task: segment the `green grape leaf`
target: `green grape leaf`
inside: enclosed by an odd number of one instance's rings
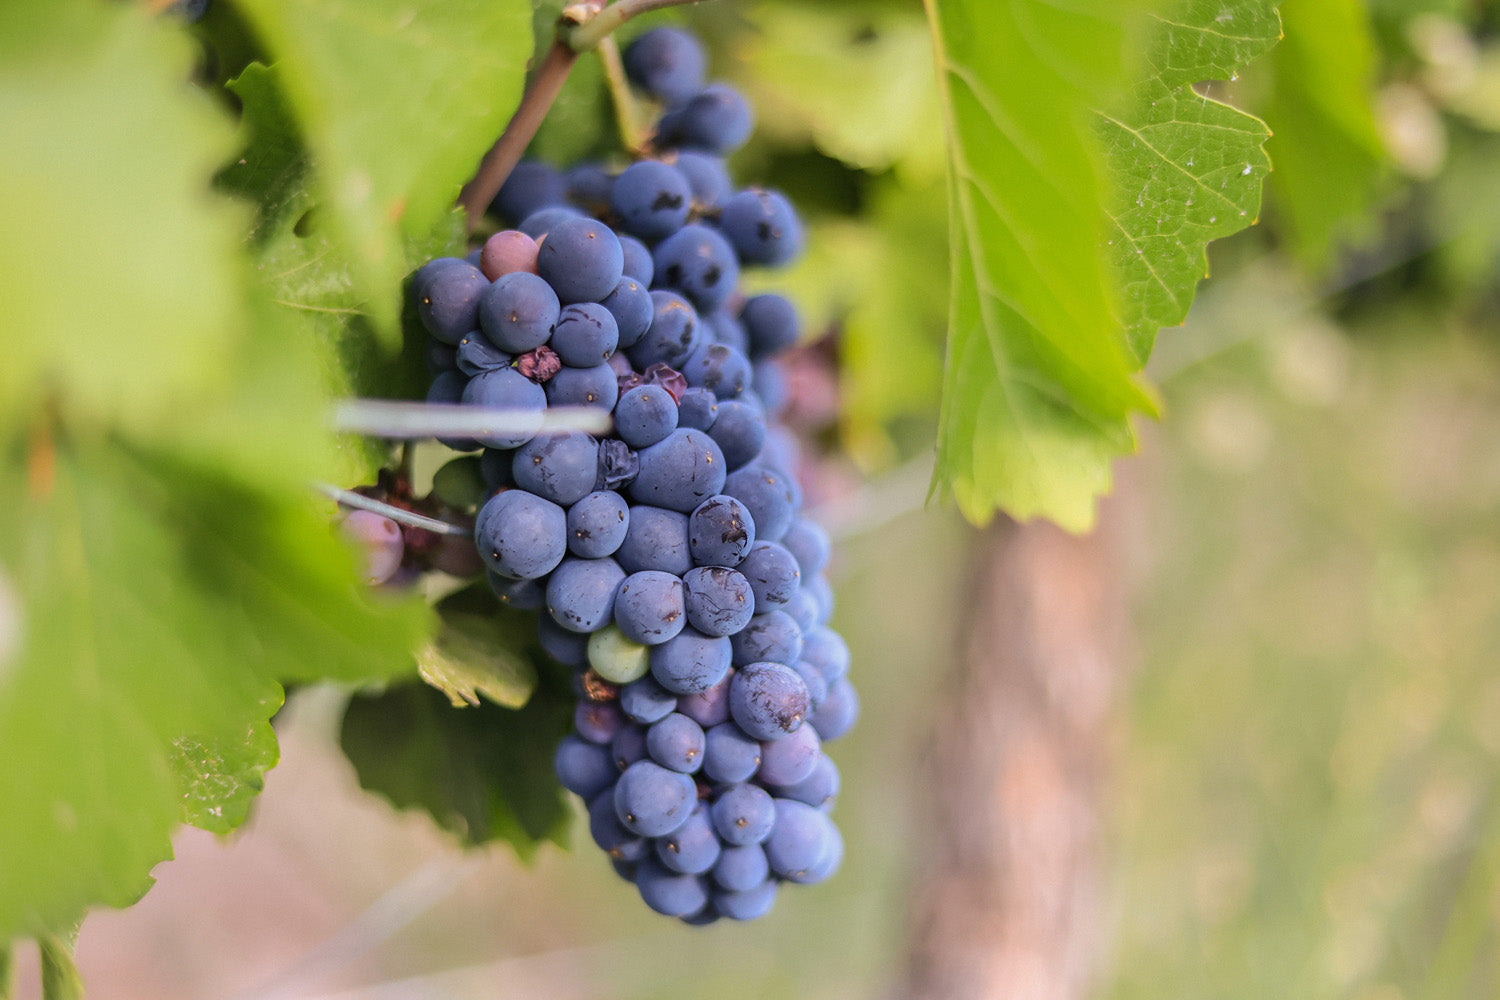
[[[418,653],[417,662],[422,679],[448,696],[454,707],[479,704],[480,695],[503,707],[516,709],[526,704],[538,681],[534,663],[522,652],[535,635],[529,616],[509,615],[493,595],[488,584],[481,581],[445,598],[435,606],[442,623],[436,638]]]
[[[1100,214],[1107,188],[1097,168],[1089,112],[1108,105],[1124,84],[1125,5],[992,4],[983,0],[929,0],[947,128],[953,282],[936,474],[968,519],[982,524],[999,508],[1020,519],[1043,515],[1076,530],[1092,522],[1094,496],[1108,487],[1110,458],[1134,447],[1128,414],[1153,408],[1151,398],[1138,382],[1113,309],[1112,278],[1099,252]]]
[[[146,889],[151,865],[170,856],[169,832],[184,813],[199,819],[212,810],[210,780],[221,796],[211,829],[228,824],[273,758],[263,740],[244,745],[281,702],[280,680],[380,678],[410,673],[410,652],[428,619],[421,602],[375,602],[361,598],[353,559],[313,505],[238,483],[218,469],[192,465],[113,436],[72,435],[58,430],[6,448],[0,498],[16,529],[0,535],[0,562],[20,596],[21,646],[0,674],[0,725],[12,754],[0,773],[0,856],[26,861],[0,868],[0,935],[58,925],[92,902],[126,905]]]
[[[337,397],[420,398],[425,391],[425,367],[420,354],[426,336],[413,316],[406,316],[403,355],[393,360],[380,346],[345,254],[330,234],[325,212],[319,205],[310,159],[280,88],[278,71],[254,62],[226,85],[242,102],[241,157],[222,172],[217,186],[258,206],[250,244],[259,281],[257,305],[264,324],[284,328],[312,359],[310,368],[324,395]],[[429,233],[408,239],[403,250],[409,268],[437,256],[463,252],[462,214],[454,210],[440,217]],[[365,439],[347,438],[341,442],[344,463],[326,477],[342,482],[369,482],[389,455],[385,445]]]
[[[221,835],[230,833],[244,822],[255,798],[264,787],[264,774],[279,761],[279,747],[273,727],[266,721],[280,706],[281,698],[277,696],[253,714],[255,720],[246,725],[239,736],[181,736],[172,740],[169,750],[169,760],[180,790],[183,822]]]
[[[1136,376],[1160,324],[1180,322],[1206,269],[1204,245],[1253,221],[1267,162],[1260,146],[1267,132],[1257,120],[1194,92],[1198,80],[1233,75],[1240,63],[1275,43],[1279,23],[1266,0],[1100,5],[929,0],[948,132],[953,284],[936,475],[971,521],[985,522],[998,508],[1020,519],[1043,515],[1074,531],[1092,524],[1095,497],[1109,489],[1112,459],[1135,448],[1130,415],[1154,412],[1153,398]],[[1136,69],[1124,56],[1131,47],[1145,51],[1144,68]]]
[[[1285,38],[1272,55],[1273,89],[1262,114],[1276,133],[1267,145],[1276,167],[1268,179],[1270,202],[1293,253],[1308,267],[1326,267],[1339,240],[1357,235],[1358,223],[1377,197],[1386,160],[1374,113],[1375,44],[1366,9],[1356,0],[1284,0],[1279,9],[1287,27]]]
[[[1108,203],[1108,255],[1121,280],[1121,307],[1129,344],[1138,365],[1146,363],[1159,328],[1182,323],[1200,280],[1208,275],[1206,243],[1244,229],[1258,218],[1262,184],[1271,166],[1262,146],[1270,133],[1259,119],[1196,92],[1195,82],[1232,78],[1245,63],[1274,46],[1281,32],[1273,0],[1188,0],[1168,6],[1169,15],[1155,15],[1146,50],[1149,75],[1118,112],[1099,114],[1106,164],[1115,189]]]
[[[510,843],[522,859],[530,860],[543,840],[565,845],[570,811],[553,773],[552,758],[558,743],[569,730],[572,718],[572,698],[540,687],[523,708],[513,711],[482,701],[472,707],[453,707],[447,696],[425,684],[401,684],[374,695],[358,695],[350,701],[342,724],[341,745],[356,767],[362,787],[388,798],[397,808],[424,810],[467,845],[499,840]]]
[[[413,4],[404,0],[241,0],[239,6],[274,56],[278,84],[315,163],[318,207],[336,266],[384,345],[396,346],[402,282],[408,271],[407,242],[428,237],[448,215],[461,188],[519,100],[525,64],[533,49],[528,4],[454,0]]]
[[[154,434],[171,432],[182,411],[161,401],[208,404],[233,385],[232,352],[246,326],[239,310],[240,274],[232,251],[245,214],[225,200],[210,200],[206,178],[233,150],[228,122],[187,88],[194,48],[186,35],[131,6],[14,0],[0,5],[0,188],[0,268],[8,288],[0,334],[0,427],[19,425],[43,402],[95,421],[110,421]]]
[[[930,71],[933,48],[919,11],[914,7],[863,5],[854,8],[779,2],[758,3],[751,11],[757,31],[746,41],[736,81],[753,100],[762,136],[785,142],[811,142],[825,154],[862,169],[880,170],[896,164],[912,176],[936,180],[943,172],[942,123],[935,80]]]

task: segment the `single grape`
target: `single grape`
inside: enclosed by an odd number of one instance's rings
[[[757,919],[766,915],[773,908],[777,892],[777,882],[771,878],[749,890],[738,892],[717,890],[712,893],[712,904],[721,915],[737,921],[745,921]]]
[[[512,169],[490,206],[492,212],[508,221],[517,222],[543,208],[561,205],[566,199],[566,184],[561,174],[554,168],[538,161],[531,160],[518,162]]]
[[[758,776],[759,780],[770,785],[794,785],[810,776],[818,760],[822,757],[820,740],[813,726],[804,725],[784,738],[765,742],[762,748],[762,762]]]
[[[658,721],[676,709],[678,697],[660,686],[651,675],[647,674],[621,687],[619,698],[622,710],[626,715],[637,723],[648,724]]]
[[[773,661],[747,664],[736,672],[730,691],[730,708],[733,719],[748,735],[763,741],[783,738],[796,730],[807,717],[809,706],[808,692],[800,677],[789,667]]]
[[[706,87],[663,115],[657,128],[657,144],[663,146],[672,146],[726,156],[744,144],[753,129],[753,113],[744,98],[730,86],[716,83]]]
[[[731,637],[734,666],[743,666],[758,662],[773,662],[789,666],[797,663],[801,656],[803,645],[801,630],[790,616],[778,609],[755,615],[745,627]]]
[[[455,345],[447,344],[429,335],[424,348],[424,359],[429,375],[434,376],[446,371],[452,371],[457,369],[457,349]]]
[[[637,342],[626,349],[626,355],[637,370],[644,371],[653,364],[660,363],[675,365],[684,362],[703,339],[703,332],[697,312],[686,299],[674,292],[658,289],[650,293],[653,306],[652,319],[646,331]]]
[[[709,905],[709,893],[701,876],[676,873],[665,867],[652,855],[639,862],[635,874],[635,881],[643,901],[656,912],[673,917],[689,917],[699,913]]]
[[[790,616],[804,633],[819,625],[819,606],[817,601],[806,588],[799,586],[782,610]]]
[[[659,161],[643,160],[629,165],[617,177],[611,193],[611,206],[626,233],[648,242],[663,239],[686,223],[691,206],[691,190],[685,177],[675,168]]]
[[[765,789],[753,784],[736,784],[719,793],[711,808],[711,818],[716,831],[726,844],[737,846],[761,843],[770,835],[776,816],[773,798]]]
[[[626,636],[616,626],[608,625],[591,633],[588,638],[587,653],[589,666],[603,679],[618,684],[627,684],[644,677],[649,669],[648,651],[646,646]]]
[[[711,871],[712,880],[720,887],[731,892],[745,892],[755,888],[765,881],[769,875],[769,867],[763,847],[758,843],[739,846],[727,846],[722,849]]]
[[[733,671],[731,670],[717,683],[703,690],[681,696],[678,700],[677,710],[692,719],[705,729],[721,724],[729,720],[728,695]]]
[[[784,535],[798,509],[800,497],[790,476],[757,461],[727,474],[724,492],[742,502],[749,511],[755,525],[757,540],[776,541]]]
[[[666,641],[680,632],[686,623],[682,580],[674,574],[656,570],[647,570],[627,575],[620,585],[615,598],[614,620],[621,633],[638,644],[653,645]]]
[[[479,269],[462,261],[444,258],[439,261],[453,260],[449,263],[432,262],[424,266],[413,279],[413,289],[419,317],[430,334],[441,342],[457,345],[464,335],[477,326],[477,315],[481,298],[489,287],[489,281]]]
[[[705,743],[704,731],[697,723],[687,716],[674,712],[651,725],[646,731],[646,746],[651,759],[664,767],[683,773],[694,773],[702,766]]]
[[[577,165],[564,173],[567,199],[593,214],[607,214],[614,177],[602,164],[589,163]]]
[[[830,807],[840,791],[841,779],[836,766],[826,754],[820,754],[808,776],[798,783],[787,786],[774,786],[773,791],[777,797],[797,800],[820,809]]]
[[[699,152],[684,150],[676,154],[674,164],[688,181],[694,207],[701,211],[718,211],[733,191],[733,185],[724,161],[721,157]]]
[[[538,615],[537,620],[537,632],[539,645],[548,656],[559,663],[582,670],[588,667],[587,649],[589,636],[564,629],[548,615]]]
[[[548,404],[552,406],[591,406],[612,410],[617,401],[619,389],[616,377],[608,363],[586,368],[562,367],[547,383],[544,394]]]
[[[455,363],[459,371],[466,375],[473,376],[485,371],[506,367],[512,363],[513,356],[494,347],[482,333],[476,330],[467,334],[461,339],[455,354]]]
[[[607,748],[585,740],[575,735],[569,735],[562,740],[557,749],[554,759],[555,770],[559,781],[564,787],[587,800],[613,784],[618,774]]]
[[[703,341],[682,364],[681,369],[690,386],[706,388],[714,392],[718,400],[725,401],[746,395],[750,387],[753,371],[751,363],[739,350],[722,343]],[[764,437],[764,427],[759,436]],[[764,425],[764,416],[759,418]]]
[[[489,568],[504,576],[520,579],[534,579],[551,572],[561,561],[566,550],[566,519],[562,508],[552,502],[523,490],[511,489],[497,494],[482,507],[476,519],[475,539],[479,552]]]
[[[789,201],[778,191],[752,188],[737,193],[728,199],[722,210],[720,222],[724,236],[742,261],[749,264],[779,266],[788,263],[802,251],[801,223]]]
[[[621,727],[610,744],[610,754],[617,772],[622,772],[637,761],[646,759],[648,755],[646,740],[647,727],[639,724],[630,724]]]
[[[687,626],[677,635],[661,644],[651,647],[650,658],[651,673],[662,687],[681,696],[710,688],[724,677],[731,665],[731,648],[728,638],[706,636]]]
[[[803,518],[795,518],[779,542],[794,555],[804,577],[810,577],[822,571],[828,563],[831,550],[831,543],[827,531],[817,523]]]
[[[714,781],[731,783],[750,780],[760,766],[762,747],[761,743],[749,736],[734,722],[725,722],[706,729],[703,772]]]
[[[680,29],[669,27],[657,27],[637,37],[622,52],[622,61],[628,79],[649,97],[671,103],[688,98],[703,85],[706,60],[702,47],[694,36]]]
[[[682,826],[671,833],[655,841],[657,859],[668,869],[682,874],[701,875],[708,873],[719,859],[721,844],[709,816],[708,810],[701,802]]]
[[[792,666],[807,687],[809,694],[809,712],[815,716],[828,696],[829,683],[817,669],[805,660],[797,660]]]
[[[820,708],[808,721],[818,732],[824,742],[836,740],[851,729],[859,714],[859,700],[855,690],[846,677],[830,683],[828,694]]]
[[[625,574],[613,559],[607,558],[590,560],[565,557],[553,571],[547,583],[547,611],[558,624],[571,631],[589,633],[601,628],[611,621],[615,594]]]
[[[629,521],[629,505],[619,493],[612,490],[601,490],[588,493],[568,507],[566,521],[568,550],[574,555],[584,558],[601,558],[615,554],[626,537]],[[597,481],[597,468],[591,482]]]
[[[575,707],[574,720],[575,733],[586,741],[603,746],[609,744],[625,722],[623,714],[614,701],[598,702],[584,699],[579,701]]]
[[[719,414],[709,434],[720,447],[729,470],[734,471],[747,465],[759,455],[764,445],[767,428],[765,419],[760,408],[749,403],[736,400],[725,400],[720,403]]]
[[[350,512],[340,523],[341,532],[363,552],[364,580],[371,585],[383,583],[392,578],[401,565],[405,550],[404,537],[400,526],[394,521],[374,512],[356,509]]]
[[[493,281],[506,274],[518,272],[536,273],[538,246],[533,238],[518,230],[501,230],[488,238],[481,248],[479,266],[486,277]]]
[[[749,343],[749,358],[759,360],[778,354],[795,345],[800,337],[801,323],[797,311],[789,300],[779,294],[765,293],[748,298],[741,309],[740,320],[744,327]]]
[[[547,342],[559,317],[560,305],[558,296],[549,283],[538,275],[527,272],[513,272],[499,277],[483,293],[478,306],[478,324],[493,345],[514,354],[526,352]]]
[[[780,608],[787,603],[800,584],[801,574],[795,557],[779,543],[756,540],[737,569],[748,579],[755,597],[757,614],[763,614]]]
[[[662,440],[677,428],[678,406],[667,391],[658,386],[640,385],[622,393],[615,409],[615,428],[620,438],[635,449],[645,448]]]
[[[623,275],[623,252],[613,230],[598,220],[581,217],[561,221],[553,226],[538,248],[537,273],[551,285],[562,303],[596,302],[611,293]]]
[[[670,833],[685,823],[697,800],[696,785],[690,776],[663,767],[649,760],[638,760],[627,767],[615,785],[614,802],[617,815],[626,828],[642,836],[655,837]]]
[[[521,611],[539,611],[545,606],[545,586],[536,579],[517,580],[503,576],[486,567],[485,572],[488,583],[502,605]]]
[[[537,436],[516,450],[513,457],[512,474],[517,486],[564,507],[574,504],[593,491],[598,461],[598,443],[591,435],[580,431],[567,431]]]
[[[748,581],[737,571],[721,565],[696,567],[683,575],[684,607],[688,624],[702,633],[712,636],[735,636],[751,623],[754,612],[754,596]]]
[[[612,313],[603,305],[593,302],[568,304],[562,308],[548,345],[553,349],[564,364],[581,369],[604,363],[614,353],[618,340],[618,326]]]
[[[650,842],[625,828],[615,813],[612,784],[591,798],[588,809],[590,834],[595,843],[615,861],[638,862],[647,856],[650,850]]]
[[[679,291],[701,312],[711,312],[724,303],[737,284],[739,276],[739,262],[729,242],[715,229],[699,223],[692,223],[684,226],[661,241],[653,252],[655,283]]]
[[[694,510],[706,499],[723,491],[726,474],[723,453],[712,438],[700,431],[679,428],[657,443],[639,450],[640,467],[636,478],[628,489],[632,502],[662,507],[686,513]]]
[[[621,245],[623,257],[623,273],[625,277],[632,278],[648,288],[654,278],[654,265],[650,250],[640,240],[628,235],[617,234]]]
[[[609,312],[616,325],[616,348],[621,349],[633,346],[648,330],[654,314],[654,305],[645,283],[628,274],[618,282],[613,291],[599,303]]]
[[[679,426],[705,431],[710,431],[717,416],[717,398],[711,390],[699,388],[688,388],[679,399],[679,409],[678,422]]]
[[[833,846],[833,824],[825,814],[805,803],[787,799],[775,799],[774,803],[775,823],[765,846],[768,862],[773,872],[783,878],[794,879],[815,868]]]
[[[655,569],[680,576],[692,568],[688,534],[688,516],[679,512],[645,505],[633,505],[631,509],[626,536],[615,556],[622,567],[629,573]]]
[[[829,684],[847,675],[850,663],[850,652],[844,639],[834,630],[821,625],[805,632],[802,658],[815,667]]]
[[[540,243],[556,225],[569,219],[583,218],[583,214],[578,209],[565,205],[553,205],[538,209],[525,217],[516,228]]]

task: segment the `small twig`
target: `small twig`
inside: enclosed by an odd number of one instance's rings
[[[335,431],[391,439],[449,438],[476,439],[498,436],[535,433],[542,434],[576,430],[596,434],[608,433],[613,425],[609,413],[598,407],[581,406],[549,407],[546,411],[453,404],[357,399],[343,401],[334,409],[331,422]]]
[[[563,41],[560,33],[549,49],[536,73],[528,84],[520,104],[502,134],[483,159],[475,176],[461,191],[459,201],[465,212],[467,229],[473,233],[489,205],[535,135],[577,59],[577,53]]]
[[[630,19],[653,10],[701,2],[701,0],[618,0],[618,2],[606,7],[596,16],[576,26],[569,32],[567,41],[574,52],[579,53],[595,48],[610,34]]]
[[[399,523],[444,535],[469,536],[474,532],[470,529],[432,518],[326,483],[312,483],[313,488],[343,506],[379,514]]]
[[[597,48],[614,109],[617,127],[622,145],[626,152],[634,156],[640,155],[643,148],[643,132],[639,125],[638,107],[627,80],[619,47],[612,35],[602,40]]]
[[[553,42],[528,84],[519,105],[502,134],[483,159],[475,176],[461,191],[458,202],[465,212],[468,231],[473,233],[489,205],[533,138],[560,91],[579,54],[596,48],[616,29],[635,16],[665,7],[702,2],[698,0],[623,0],[604,7],[600,0],[585,0],[565,8]]]

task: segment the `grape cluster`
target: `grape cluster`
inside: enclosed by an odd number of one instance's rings
[[[612,413],[612,434],[540,433],[529,427],[452,447],[478,449],[490,497],[478,512],[474,537],[494,592],[509,607],[538,612],[539,643],[552,658],[574,669],[578,702],[574,730],[557,749],[554,766],[563,785],[587,801],[591,835],[653,910],[693,923],[761,917],[783,884],[821,882],[840,865],[844,845],[829,815],[841,779],[821,745],[846,733],[858,713],[846,644],[828,625],[833,601],[826,575],[830,539],[802,514],[795,440],[774,420],[786,394],[776,357],[799,339],[797,310],[779,294],[743,295],[736,289],[742,266],[785,264],[801,250],[802,227],[788,200],[777,191],[734,187],[722,159],[750,134],[751,110],[732,88],[703,82],[704,52],[689,34],[661,27],[639,37],[623,54],[629,79],[663,107],[650,157],[615,171],[589,164],[563,173],[537,161],[520,163],[494,201],[493,212],[508,224],[466,260],[443,258],[425,265],[412,282],[417,310],[429,333],[430,400],[507,407],[540,417],[547,406],[592,406]]]

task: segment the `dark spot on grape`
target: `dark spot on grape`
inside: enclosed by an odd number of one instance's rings
[[[756,231],[758,239],[762,242],[769,242],[775,235],[775,230],[769,222],[763,221],[757,224]]]
[[[722,272],[720,268],[716,266],[712,266],[704,272],[703,281],[704,285],[710,287],[715,286],[722,276]]]
[[[679,285],[681,281],[681,269],[679,265],[673,264],[667,268],[664,275],[665,281],[668,285]]]
[[[660,192],[651,204],[652,211],[660,211],[664,209],[671,209],[675,210],[679,208],[683,205],[683,198],[679,195],[673,194],[669,192]]]

